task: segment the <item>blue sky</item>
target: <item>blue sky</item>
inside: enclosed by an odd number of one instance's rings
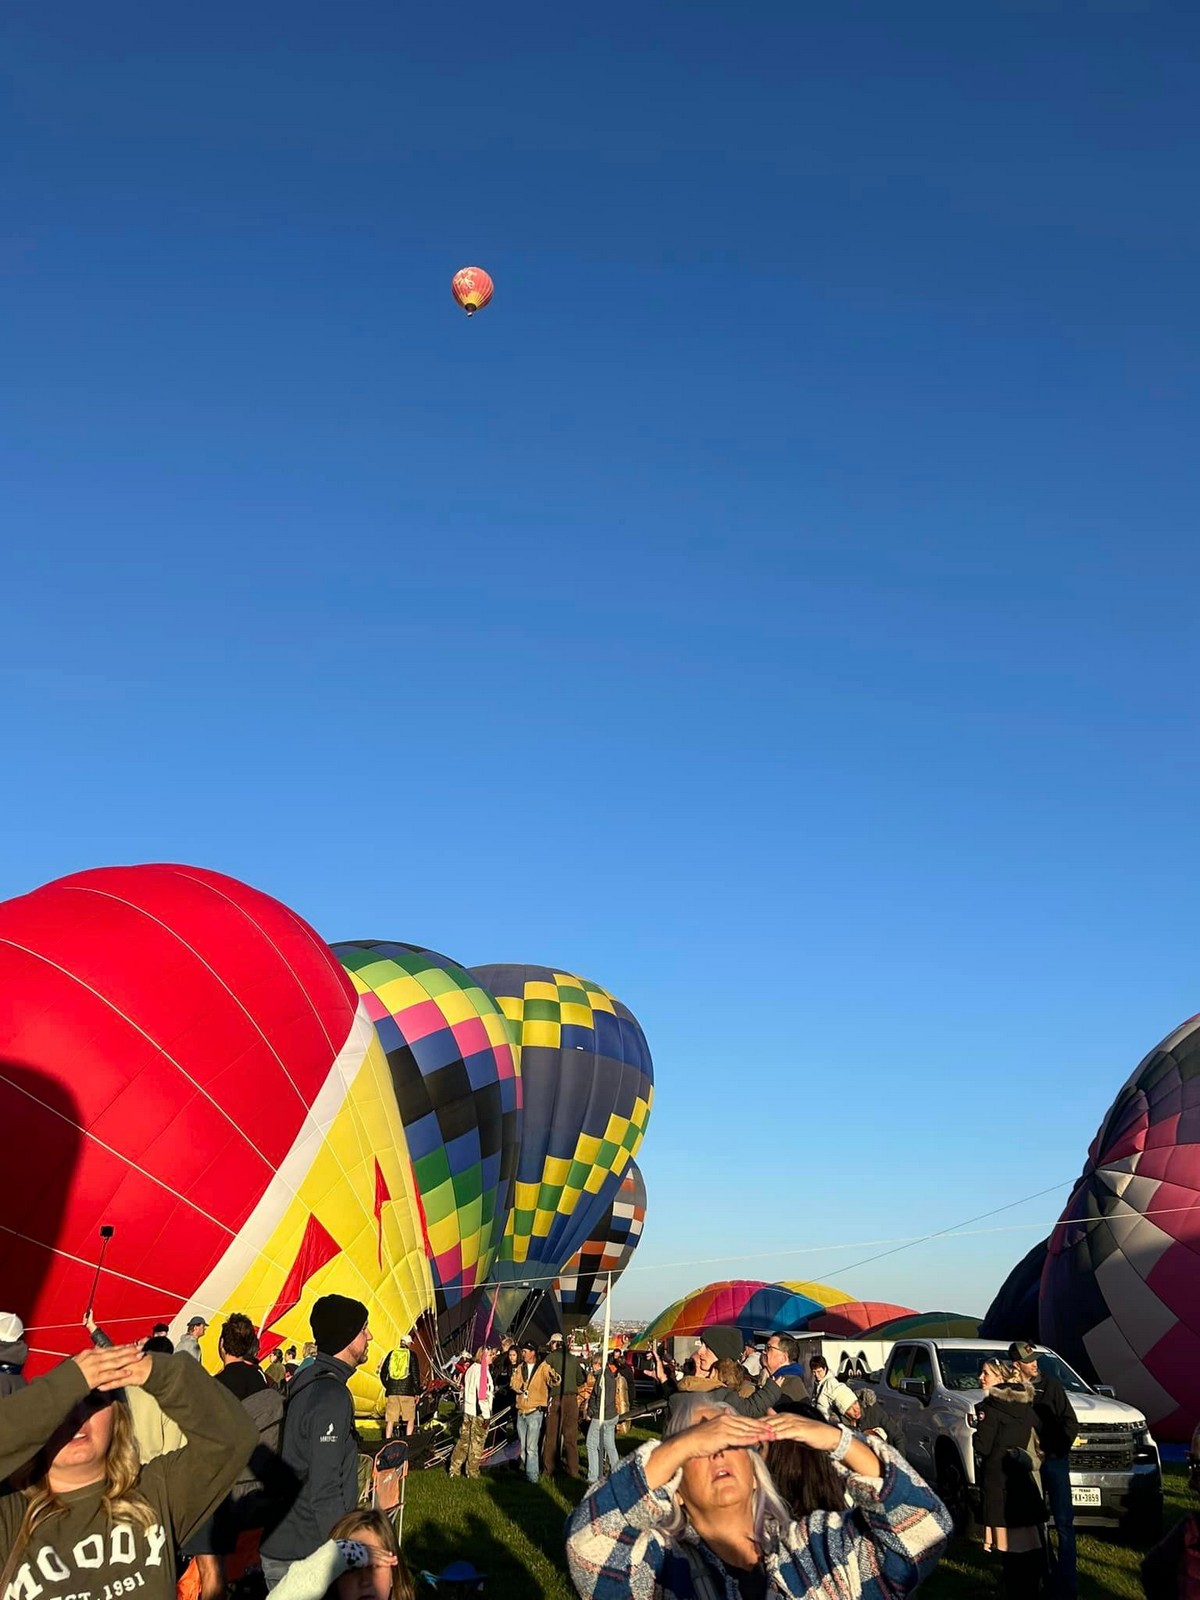
[[[982,1310],[1006,1271],[1053,1219],[1106,1104],[1141,1055],[1200,1002],[1195,921],[1198,421],[1196,14],[1140,5],[626,5],[585,14],[539,4],[466,13],[365,3],[172,7],[11,6],[3,19],[0,447],[5,563],[0,713],[6,781],[0,895],[110,860],[191,859],[239,875],[293,903],[330,939],[369,935],[424,942],[467,962],[548,961],[606,983],[643,1019],[656,1059],[659,1096],[642,1162],[652,1198],[642,1252],[617,1298],[631,1316],[718,1276],[812,1277],[926,1308]],[[981,1227],[844,1274],[878,1239],[920,1235],[1061,1182],[1065,1188]],[[451,272],[471,261],[494,274],[496,300],[468,325],[449,298]]]

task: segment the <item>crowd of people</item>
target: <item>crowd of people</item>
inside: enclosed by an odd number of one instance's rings
[[[259,1336],[247,1315],[229,1315],[218,1330],[219,1373],[211,1378],[199,1360],[207,1323],[195,1317],[175,1348],[164,1325],[138,1343],[117,1344],[88,1316],[91,1347],[28,1383],[23,1372],[29,1349],[19,1317],[0,1313],[0,1600],[213,1600],[253,1586],[283,1600],[411,1600],[414,1590],[391,1519],[370,1506],[349,1381],[371,1358],[367,1307],[355,1299],[327,1294],[312,1307],[312,1343],[260,1359]],[[478,1477],[491,1426],[511,1407],[521,1473],[533,1484],[543,1475],[580,1474],[582,1432],[588,1488],[565,1534],[568,1566],[582,1600],[760,1600],[836,1593],[855,1600],[895,1600],[914,1591],[938,1562],[952,1527],[945,1507],[905,1459],[903,1439],[868,1387],[857,1391],[832,1374],[820,1355],[803,1365],[797,1341],[785,1333],[749,1347],[735,1328],[710,1327],[680,1366],[662,1348],[635,1359],[627,1350],[577,1351],[556,1334],[541,1349],[527,1338],[486,1343],[451,1368],[462,1419],[447,1471]],[[1054,1595],[1075,1594],[1068,1458],[1077,1423],[1062,1385],[1040,1370],[1034,1348],[1014,1344],[1007,1360],[983,1364],[976,1441],[984,1545],[999,1557],[1003,1592],[1031,1600],[1052,1580]],[[424,1375],[411,1339],[405,1337],[376,1364],[385,1395],[384,1439],[411,1438],[418,1424]],[[1196,1595],[1200,1525],[1190,1517],[1147,1557],[1143,1578],[1151,1600]],[[662,1434],[620,1457],[616,1435],[641,1403],[638,1389],[663,1418]],[[1047,1517],[1058,1530],[1054,1564],[1048,1568]],[[1200,1457],[1192,1454],[1192,1486],[1200,1489]]]

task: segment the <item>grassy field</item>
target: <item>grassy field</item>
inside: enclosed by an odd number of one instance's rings
[[[467,1557],[488,1577],[487,1600],[574,1600],[563,1557],[563,1523],[584,1492],[582,1484],[565,1479],[530,1485],[514,1470],[506,1468],[487,1473],[478,1481],[449,1480],[443,1471],[413,1472],[409,1481],[404,1532],[404,1553],[414,1570],[440,1571],[451,1559]],[[1080,1534],[1080,1596],[1085,1600],[1143,1596],[1137,1573],[1141,1553],[1119,1544],[1114,1537]],[[964,1600],[999,1592],[997,1564],[969,1540],[955,1540],[942,1565],[920,1592],[928,1600]],[[1167,1468],[1168,1522],[1188,1509],[1189,1501],[1182,1468]],[[632,1448],[636,1440],[620,1440],[622,1450]]]

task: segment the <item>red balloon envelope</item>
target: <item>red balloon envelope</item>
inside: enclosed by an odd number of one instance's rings
[[[236,1308],[295,1337],[285,1319],[345,1257],[359,1297],[376,1307],[375,1292],[396,1277],[415,1238],[416,1215],[402,1130],[398,1157],[381,1137],[354,1169],[344,1119],[358,1114],[351,1104],[386,1080],[386,1064],[344,971],[313,930],[283,904],[228,877],[198,868],[156,865],[80,872],[0,905],[0,1165],[5,1193],[0,1219],[0,1301],[27,1324],[32,1371],[81,1348],[103,1225],[114,1227],[95,1301],[98,1319],[119,1339],[146,1335],[154,1321],[171,1321],[189,1305],[207,1315]]]
[[[482,268],[471,266],[459,270],[452,279],[452,295],[469,317],[489,303],[493,296],[494,290],[493,280]]]
[[[806,1324],[806,1331],[820,1333],[835,1337],[853,1337],[895,1318],[912,1315],[911,1309],[887,1303],[852,1301],[830,1308]]]

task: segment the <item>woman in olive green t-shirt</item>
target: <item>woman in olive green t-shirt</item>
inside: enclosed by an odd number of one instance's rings
[[[142,1355],[137,1345],[84,1351],[0,1402],[0,1600],[175,1600],[176,1550],[211,1515],[233,1484],[259,1439],[252,1419],[235,1398],[185,1355]],[[187,1446],[141,1466],[127,1408],[117,1391],[142,1386],[187,1436]]]

